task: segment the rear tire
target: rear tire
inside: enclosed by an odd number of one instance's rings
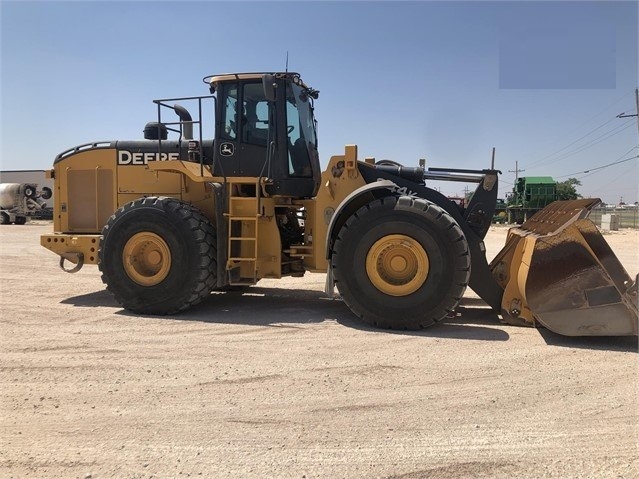
[[[198,210],[190,205],[173,198],[149,197],[136,200],[119,209],[112,215],[103,229],[99,250],[99,268],[102,273],[102,280],[118,302],[125,308],[137,313],[165,315],[182,311],[198,303],[209,294],[216,283],[216,238],[215,231],[209,220]]]
[[[0,224],[9,224],[10,222],[10,218],[8,214],[3,212],[0,212]]]
[[[362,207],[349,218],[341,229],[335,242],[331,261],[335,282],[345,302],[356,315],[369,324],[382,328],[415,330],[427,327],[443,319],[457,306],[467,286],[470,275],[470,257],[468,245],[462,230],[453,218],[439,206],[427,200],[405,196],[399,197],[389,196],[372,202]]]
[[[23,216],[16,216],[15,220],[15,224],[18,225],[22,225],[26,224],[27,220],[27,218]]]

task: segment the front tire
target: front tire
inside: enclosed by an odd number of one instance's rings
[[[136,200],[123,206],[112,215],[103,229],[98,255],[102,280],[118,302],[125,308],[137,313],[166,315],[182,311],[198,303],[208,296],[216,282],[216,238],[215,231],[209,220],[198,210],[189,204],[173,198],[149,197]]]
[[[335,282],[345,302],[356,315],[369,324],[382,328],[415,330],[427,327],[443,319],[457,306],[467,286],[470,275],[470,257],[468,245],[462,230],[453,218],[442,208],[427,200],[405,196],[400,197],[388,196],[374,201],[362,207],[349,218],[339,232],[335,242],[331,261]]]

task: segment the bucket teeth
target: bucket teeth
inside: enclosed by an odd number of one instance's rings
[[[554,234],[569,226],[576,221],[586,218],[589,214],[591,209],[602,201],[599,199],[579,199],[553,202],[535,214],[520,227],[522,230],[540,235]]]

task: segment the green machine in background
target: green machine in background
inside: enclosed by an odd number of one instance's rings
[[[557,191],[557,183],[552,177],[546,176],[530,176],[518,178],[514,190],[514,201],[508,208],[508,219],[509,223],[517,223],[521,224],[535,213],[554,201],[558,200]]]

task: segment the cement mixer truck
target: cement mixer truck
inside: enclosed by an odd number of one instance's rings
[[[51,198],[52,192],[50,188],[46,187],[39,189],[37,184],[11,183],[2,183],[0,186],[0,224],[12,224],[21,225],[26,223],[27,217],[32,216],[47,206],[45,200]]]

